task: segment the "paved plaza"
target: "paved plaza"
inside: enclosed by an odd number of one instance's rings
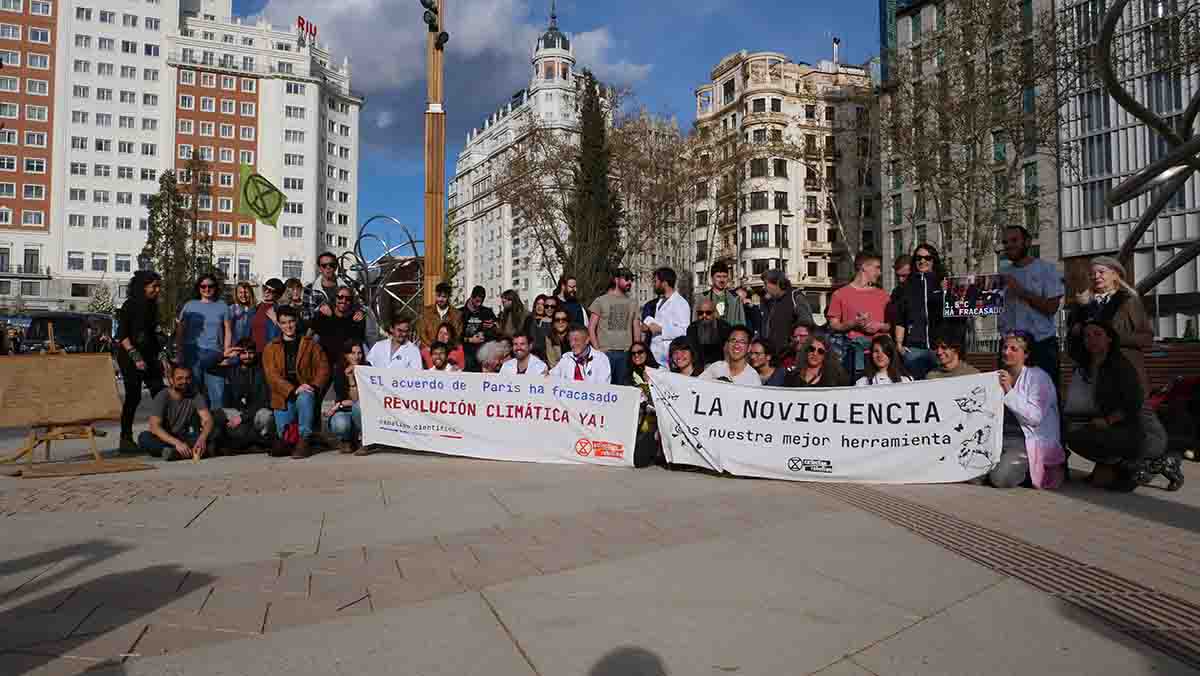
[[[57,479],[0,478],[0,674],[477,674],[481,675],[806,674],[841,676],[920,674],[1190,674],[1200,662],[1200,490],[1193,484],[1172,495],[1155,486],[1120,496],[1073,483],[1060,492],[1001,491],[975,486],[851,486],[744,480],[698,473],[489,462],[424,454],[382,453],[362,458],[323,453],[307,461],[250,456],[165,464],[142,473]]]

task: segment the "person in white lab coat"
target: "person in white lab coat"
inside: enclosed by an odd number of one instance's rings
[[[570,352],[564,353],[555,367],[550,373],[550,377],[571,381],[577,381],[600,384],[611,384],[611,365],[603,351],[591,349],[589,329],[583,326],[573,326],[569,333]]]
[[[543,377],[547,375],[548,369],[546,363],[530,352],[530,337],[519,333],[512,338],[512,346],[513,357],[502,364],[499,373],[503,375],[525,375]]]
[[[408,317],[398,316],[393,318],[392,323],[389,328],[389,340],[376,342],[372,347],[368,355],[368,362],[373,366],[379,368],[398,368],[418,370],[423,370],[423,362],[419,347],[410,340],[411,332],[411,321]]]
[[[651,336],[650,345],[652,354],[659,363],[668,363],[670,344],[676,337],[685,336],[691,319],[690,303],[675,291],[676,281],[676,272],[668,267],[661,267],[654,272],[655,291],[660,297],[656,304],[654,314],[643,321],[643,328]]]

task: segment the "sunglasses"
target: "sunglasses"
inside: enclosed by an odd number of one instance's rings
[[[933,256],[927,255],[918,255],[913,257],[913,260],[919,262],[923,261],[930,262],[934,260]]]
[[[335,268],[337,267],[336,263],[331,263],[325,262],[327,263],[319,263],[319,268],[323,269],[330,268]]]
[[[211,289],[215,288],[215,286],[211,284],[200,284],[198,288],[202,290],[205,289]]]
[[[710,317],[715,315],[715,311],[698,311],[698,316],[704,317],[708,316]]]
[[[823,355],[826,353],[826,349],[822,347],[818,346],[809,346],[806,351],[810,353],[814,353],[818,355]]]
[[[349,296],[338,296],[337,299],[340,303],[340,301],[344,301],[348,302],[352,300],[353,299]]]
[[[631,355],[637,356],[641,355],[645,356],[646,352],[645,350],[633,350],[635,351],[631,351]]]

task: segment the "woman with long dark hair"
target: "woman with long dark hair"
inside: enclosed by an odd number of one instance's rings
[[[221,298],[220,282],[215,275],[205,273],[198,278],[194,289],[196,298],[185,303],[179,315],[176,330],[177,355],[182,365],[192,370],[194,387],[207,394],[210,407],[219,408],[223,407],[224,377],[217,368],[226,360],[237,355],[237,350],[232,339],[232,324],[228,305]]]
[[[850,384],[840,360],[833,351],[827,337],[822,334],[813,334],[807,339],[803,347],[804,359],[788,372],[785,381],[786,387],[842,387]]]
[[[502,308],[497,320],[500,335],[510,339],[524,330],[528,312],[516,291],[510,288],[500,295]]]
[[[132,436],[133,421],[141,399],[142,389],[145,385],[152,397],[165,387],[159,355],[161,347],[158,335],[158,308],[157,301],[161,291],[161,276],[154,271],[138,270],[132,277],[128,286],[128,296],[119,311],[117,334],[114,341],[114,352],[122,377],[125,391],[121,419],[121,449],[136,450],[138,445]]]
[[[905,366],[915,379],[923,380],[929,371],[937,367],[938,363],[933,352],[931,340],[943,320],[944,291],[941,284],[948,276],[937,249],[930,244],[923,242],[915,246],[912,258],[912,271],[899,292],[895,331],[896,339]]]
[[[668,352],[668,357],[670,361],[669,368],[670,372],[692,377],[698,377],[702,371],[698,352],[692,344],[686,337],[680,336],[670,342]]]
[[[858,379],[856,386],[864,386],[910,382],[914,381],[905,368],[897,347],[891,336],[881,335],[873,338],[871,342],[870,357],[866,362],[865,376]]]
[[[662,454],[656,414],[651,393],[648,370],[660,368],[645,343],[636,342],[630,346],[627,353],[627,366],[618,383],[639,388],[640,392],[639,419],[635,443],[634,460],[635,467],[644,467],[661,458]]]

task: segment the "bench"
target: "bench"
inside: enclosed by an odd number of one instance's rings
[[[1171,383],[1176,377],[1200,375],[1200,343],[1159,343],[1146,352],[1146,365],[1147,375],[1152,390],[1156,390]],[[965,358],[968,363],[981,371],[997,370],[998,365],[997,355],[985,353],[968,353]],[[1074,369],[1074,362],[1066,352],[1060,352],[1059,361],[1063,392],[1069,382]]]

